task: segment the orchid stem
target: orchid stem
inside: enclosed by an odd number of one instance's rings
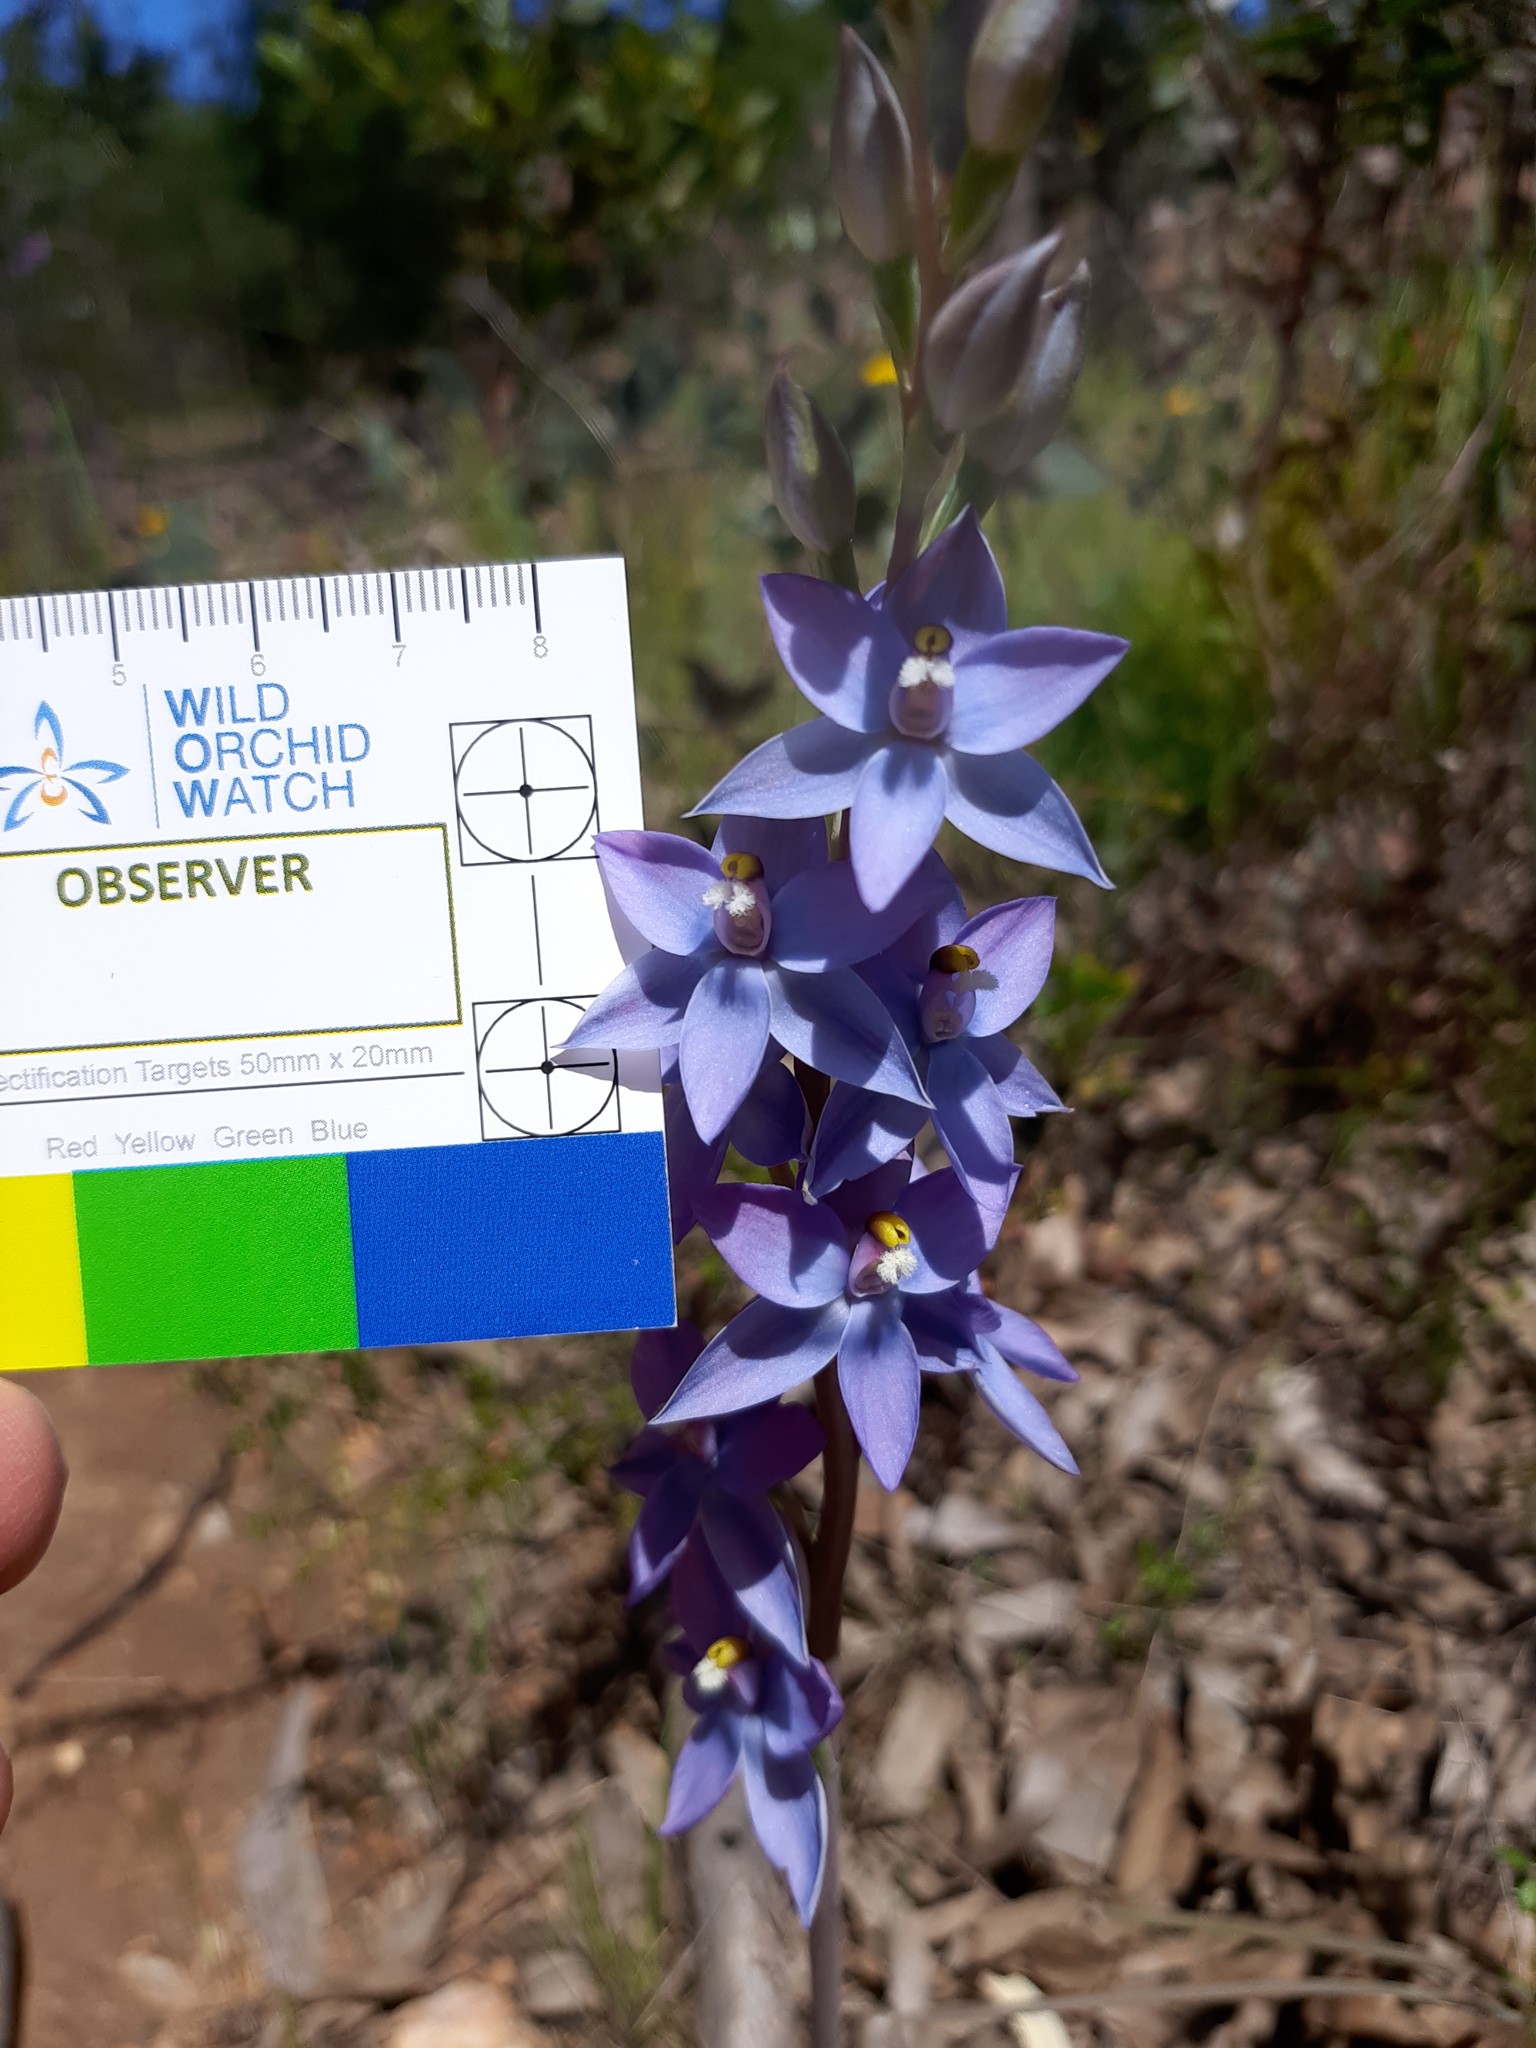
[[[852,1544],[860,1458],[859,1448],[840,1389],[835,1361],[815,1375],[816,1411],[827,1441],[823,1455],[823,1496],[815,1543],[809,1562],[810,1597],[807,1627],[810,1653],[829,1664],[838,1654],[843,1601],[843,1585]]]
[[[844,1583],[852,1544],[861,1455],[838,1381],[835,1361],[815,1376],[816,1409],[827,1441],[823,1454],[823,1497],[816,1538],[809,1560],[808,1644],[812,1653],[834,1671],[840,1638]],[[827,1855],[820,1895],[810,1931],[812,2048],[840,2048],[842,1985],[842,1901],[840,1855],[840,1772],[835,1731],[824,1748],[823,1783],[827,1805]]]
[[[842,2048],[841,2010],[843,1973],[842,1938],[840,1771],[836,1732],[824,1750],[823,1781],[827,1802],[827,1848],[822,1887],[809,1933],[811,1988],[812,2048]]]

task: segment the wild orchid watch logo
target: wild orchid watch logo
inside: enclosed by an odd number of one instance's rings
[[[34,763],[0,765],[0,794],[11,792],[16,778],[24,778],[14,793],[3,823],[6,833],[26,823],[35,813],[36,802],[53,811],[74,803],[94,822],[108,825],[111,816],[94,788],[114,783],[129,772],[125,765],[96,757],[66,763],[62,725],[58,716],[48,703],[40,702],[34,720],[34,738],[41,746]]]

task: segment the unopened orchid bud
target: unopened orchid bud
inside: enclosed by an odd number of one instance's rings
[[[931,410],[939,425],[948,432],[962,432],[985,423],[1004,410],[1023,377],[1035,331],[1045,274],[1059,244],[1059,235],[1051,235],[981,271],[960,287],[941,309],[930,328],[924,358],[926,387]]]
[[[840,31],[839,69],[831,139],[831,178],[833,194],[848,237],[871,264],[887,264],[910,253],[913,241],[913,176],[910,138],[904,113],[891,81],[871,51],[850,28]]]
[[[767,458],[775,501],[786,526],[806,548],[828,556],[852,539],[857,495],[851,461],[834,427],[813,399],[782,369],[772,381],[766,405],[765,430]]]
[[[992,0],[971,51],[966,90],[966,120],[972,142],[983,151],[1017,157],[1037,139],[1053,99],[1072,30],[1076,0]]]
[[[1065,418],[1083,361],[1090,274],[1087,262],[1081,262],[1068,280],[1043,294],[1025,375],[1008,411],[974,437],[973,454],[995,476],[1009,476],[1026,467],[1052,440]]]

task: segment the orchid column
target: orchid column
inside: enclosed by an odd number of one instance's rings
[[[1051,958],[1054,903],[1032,894],[970,914],[934,846],[942,822],[1011,861],[1107,884],[1070,801],[1027,750],[1081,704],[1125,654],[1124,641],[1060,626],[1009,625],[1007,597],[979,517],[1060,425],[1081,359],[1088,276],[1053,236],[1016,251],[986,250],[1047,108],[1070,29],[1070,0],[992,0],[967,50],[932,65],[924,0],[890,10],[894,77],[845,29],[834,128],[833,183],[847,234],[868,260],[897,375],[905,459],[886,578],[864,595],[852,548],[855,489],[851,461],[822,410],[782,372],[768,399],[768,461],[779,511],[823,573],[764,577],[766,620],[784,666],[814,714],[750,754],[696,808],[719,821],[711,840],[647,832],[601,835],[597,850],[614,903],[649,946],[597,1000],[568,1044],[662,1052],[675,1237],[700,1224],[755,1299],[706,1341],[692,1328],[640,1337],[632,1373],[647,1425],[615,1473],[644,1499],[631,1544],[632,1598],[666,1585],[677,1633],[669,1653],[696,1721],[678,1758],[664,1832],[692,1826],[741,1778],[755,1830],[810,1930],[816,2048],[841,2038],[835,1760],[828,1742],[843,1710],[832,1676],[861,1458],[884,1488],[899,1485],[916,1439],[924,1374],[963,1375],[1005,1427],[1059,1468],[1076,1467],[1026,1379],[1074,1377],[1046,1333],[987,1294],[980,1275],[1017,1181],[1011,1121],[1063,1106],[1008,1034],[1041,989]],[[964,78],[967,142],[955,163],[934,163],[928,78]],[[819,1456],[823,1477],[815,1529],[793,1536],[774,1494]],[[720,1182],[732,1148],[770,1181]]]

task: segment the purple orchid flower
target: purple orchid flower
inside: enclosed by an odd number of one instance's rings
[[[1063,1109],[1060,1099],[1005,1033],[1036,997],[1048,972],[1054,941],[1055,901],[1037,896],[995,906],[965,923],[960,910],[938,920],[942,938],[918,974],[911,972],[905,945],[860,969],[901,1029],[929,1095],[933,1127],[963,1184],[986,1207],[1005,1201],[1014,1168],[1011,1116],[1034,1116]],[[808,1186],[818,1198],[844,1180],[861,1176],[896,1155],[918,1135],[924,1113],[906,1102],[837,1082],[829,1095],[809,1161]]]
[[[712,1811],[737,1776],[741,1776],[752,1826],[769,1861],[786,1876],[802,1924],[809,1926],[817,1905],[826,1860],[828,1833],[826,1798],[812,1752],[840,1722],[844,1705],[827,1671],[818,1660],[793,1661],[773,1644],[755,1635],[704,1552],[689,1549],[674,1571],[670,1600],[682,1637],[665,1653],[674,1670],[685,1675],[684,1698],[698,1718],[676,1761],[662,1835],[685,1832]]]
[[[724,1131],[708,1143],[699,1135],[681,1085],[675,1048],[662,1054],[663,1101],[670,1209],[674,1244],[680,1241],[696,1223],[696,1199],[716,1184],[729,1146],[755,1165],[768,1168],[804,1158],[812,1138],[806,1102],[795,1076],[771,1046],[745,1099]]]
[[[800,1193],[768,1186],[722,1185],[699,1203],[700,1219],[722,1256],[758,1295],[706,1347],[656,1419],[666,1423],[723,1415],[775,1399],[837,1357],[839,1381],[856,1435],[876,1477],[889,1490],[900,1481],[917,1431],[921,1370],[956,1370],[957,1359],[942,1351],[973,1350],[977,1318],[964,1286],[995,1239],[1003,1212],[980,1209],[953,1172],[943,1171],[909,1182],[913,1162],[904,1156],[812,1205]]]
[[[794,1405],[769,1404],[717,1422],[699,1420],[672,1431],[651,1427],[642,1431],[612,1468],[612,1477],[644,1500],[630,1540],[630,1605],[642,1600],[666,1579],[690,1546],[703,1545],[754,1627],[791,1657],[806,1657],[797,1560],[785,1526],[765,1495],[801,1470],[823,1449],[824,1436],[813,1415]],[[642,1333],[636,1343],[631,1381],[647,1419],[664,1405],[702,1350],[702,1338],[690,1323],[672,1330]]]
[[[697,813],[748,812],[767,818],[803,818],[849,809],[852,868],[864,903],[883,911],[917,869],[944,817],[979,844],[1012,858],[1109,884],[1081,824],[1060,787],[1022,748],[1044,736],[1080,705],[1123,656],[1129,643],[1111,636],[1048,626],[1009,631],[1003,580],[973,512],[969,508],[890,586],[866,597],[807,575],[775,574],[761,579],[769,626],[789,676],[822,715],[758,747],[696,807]]]
[[[596,997],[566,1047],[677,1048],[680,1078],[699,1137],[709,1144],[727,1129],[758,1075],[770,1042],[826,1073],[921,1103],[926,1101],[909,1053],[889,1016],[851,967],[899,937],[950,886],[937,857],[904,895],[873,914],[864,906],[848,865],[830,862],[820,820],[789,824],[734,817],[724,819],[710,852],[681,837],[647,832],[601,833],[595,842],[605,882],[620,912],[657,950],[641,956]]]

